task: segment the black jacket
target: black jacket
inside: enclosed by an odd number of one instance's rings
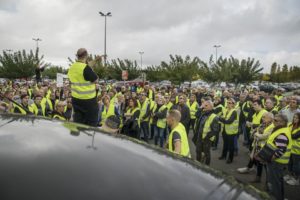
[[[206,121],[209,117],[210,115],[214,113],[214,111],[211,111],[207,112],[203,112],[199,119],[200,120],[197,120],[195,135],[194,135],[193,139],[192,139],[195,144],[203,140],[202,137],[203,129]],[[220,131],[220,127],[219,120],[218,116],[216,117],[215,117],[210,126],[211,130],[211,131],[207,133],[207,135],[204,139],[204,140],[208,140],[212,137],[218,135]]]

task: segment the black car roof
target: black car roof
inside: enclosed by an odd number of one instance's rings
[[[232,177],[223,175],[222,173],[183,157],[177,156],[166,151],[121,135],[115,136],[103,132],[96,128],[91,128],[83,125],[40,118],[15,115],[0,115],[0,199],[131,199],[254,199],[261,199],[268,198],[266,194],[255,190],[251,187],[239,183]]]

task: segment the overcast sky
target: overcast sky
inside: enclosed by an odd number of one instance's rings
[[[45,61],[68,67],[67,57],[75,58],[75,53],[79,47],[86,47],[91,54],[103,54],[104,48],[104,18],[99,15],[99,11],[112,13],[112,17],[107,18],[107,49],[108,59],[121,58],[126,58],[140,61],[139,51],[143,51],[143,65],[157,65],[162,61],[168,61],[170,54],[197,56],[207,62],[211,54],[215,55],[214,44],[222,45],[218,50],[218,55],[225,57],[232,55],[238,58],[254,57],[259,60],[265,71],[269,71],[271,63],[275,61],[281,64],[296,65],[300,66],[300,0],[294,0],[150,0],[7,0],[0,0],[0,50],[8,49],[17,50],[24,49],[28,50],[35,48],[36,44],[31,38],[41,38],[39,45],[42,53],[45,57]]]

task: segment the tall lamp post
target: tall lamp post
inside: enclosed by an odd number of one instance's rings
[[[39,38],[32,38],[32,41],[33,39],[36,43],[36,47],[39,48],[38,44],[40,40],[41,41],[43,41]]]
[[[216,52],[215,57],[216,55],[216,59],[215,63],[217,64],[217,49],[221,47],[221,45],[215,45],[212,47],[216,48]]]
[[[140,51],[139,53],[141,58],[140,57],[140,61],[141,65],[140,63],[141,70],[143,66],[142,63],[143,59],[142,61],[142,57],[144,53],[145,52]]]
[[[111,12],[109,12],[105,14],[101,12],[99,12],[100,15],[105,18],[105,25],[104,34],[104,63],[106,67],[107,58],[106,49],[106,27],[107,19],[106,19],[107,17],[111,17],[111,15],[112,17]]]

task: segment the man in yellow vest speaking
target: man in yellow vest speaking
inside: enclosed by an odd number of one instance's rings
[[[74,111],[74,115],[73,116],[74,122],[80,123],[92,126],[97,126],[98,114],[98,106],[96,96],[96,88],[95,84],[98,78],[98,77],[92,68],[94,63],[87,63],[88,53],[86,49],[80,48],[77,52],[76,57],[77,55],[77,61],[72,64],[68,72],[68,76],[71,84],[72,100],[73,107]],[[97,60],[101,59],[101,57],[96,57]]]

